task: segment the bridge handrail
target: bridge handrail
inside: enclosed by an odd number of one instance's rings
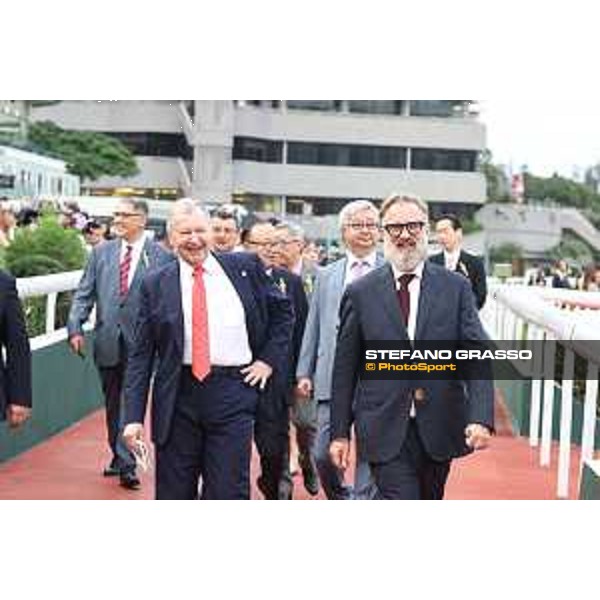
[[[22,299],[39,296],[46,296],[46,314],[45,333],[32,339],[31,344],[32,349],[40,348],[54,343],[67,337],[65,327],[56,331],[56,301],[59,293],[71,291],[76,289],[83,273],[82,270],[68,272],[23,278],[18,278],[16,283],[19,296]]]
[[[587,363],[581,432],[580,459],[579,463],[580,485],[583,466],[594,458],[598,399],[598,378],[600,359],[597,340],[600,340],[600,293],[520,285],[500,285],[490,281],[488,301],[481,314],[486,327],[492,338],[500,340],[556,341],[560,344],[544,346],[543,356],[539,352],[537,372],[546,374],[532,380],[529,395],[529,443],[532,448],[539,446],[539,466],[549,468],[552,459],[553,413],[558,397],[561,404],[558,464],[557,497],[569,497],[570,460],[574,408],[575,358],[580,355]],[[554,380],[558,346],[563,346],[562,371],[559,384]]]

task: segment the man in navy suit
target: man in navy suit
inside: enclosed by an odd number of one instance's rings
[[[292,392],[295,382],[295,372],[308,310],[308,304],[302,280],[299,276],[283,268],[276,267],[278,241],[275,227],[269,222],[257,222],[251,226],[245,240],[245,245],[249,251],[257,254],[264,266],[266,272],[275,284],[291,301],[295,316],[291,344],[286,369],[276,373],[266,390],[260,396],[255,427],[255,442],[260,456],[261,474],[256,482],[266,499],[291,500],[293,492],[293,483],[289,468],[289,415]],[[318,492],[318,483],[315,478],[313,487],[305,485],[308,492],[315,496]]]
[[[19,427],[27,421],[31,414],[32,398],[31,375],[31,352],[22,309],[18,296],[14,278],[3,271],[0,271],[0,421],[6,420],[11,428]]]
[[[257,403],[257,387],[263,390],[274,370],[282,368],[288,353],[293,321],[289,300],[273,285],[257,257],[245,253],[211,254],[210,219],[191,199],[176,202],[169,223],[169,239],[179,259],[147,276],[142,284],[139,318],[127,368],[125,385],[126,415],[125,440],[132,450],[143,441],[143,425],[151,377],[156,365],[156,374],[152,390],[152,439],[156,448],[156,499],[195,499],[201,477],[203,499],[248,499],[250,494],[249,476],[253,427]]]
[[[381,499],[442,499],[452,459],[487,446],[493,427],[493,385],[491,380],[474,378],[439,380],[415,379],[371,380],[360,377],[365,341],[403,341],[411,344],[422,341],[444,342],[444,348],[457,349],[466,344],[483,344],[486,338],[479,319],[471,286],[466,278],[425,260],[427,253],[428,212],[426,204],[417,198],[405,195],[393,195],[383,203],[380,213],[384,234],[384,254],[389,262],[352,283],[346,288],[340,311],[340,324],[333,376],[331,455],[334,463],[343,470],[348,466],[350,449],[350,430],[354,422],[359,456],[369,463]]]
[[[484,265],[481,258],[467,252],[461,248],[462,238],[462,225],[458,217],[452,213],[441,216],[436,223],[436,232],[438,241],[442,247],[443,251],[430,257],[431,261],[459,274],[469,279],[478,309],[482,308],[485,302],[487,294],[487,285]]]

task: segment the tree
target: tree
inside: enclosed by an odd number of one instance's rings
[[[486,179],[487,191],[487,198],[489,202],[505,202],[510,200],[509,191],[509,186],[507,178],[501,167],[493,164],[492,159],[492,154],[490,150],[486,148],[481,155],[481,169]]]
[[[27,277],[78,270],[82,268],[86,259],[86,253],[77,231],[66,229],[59,225],[55,215],[49,214],[42,217],[38,227],[32,229],[24,228],[17,230],[15,239],[4,251],[5,267],[16,277]],[[46,303],[45,298],[34,297],[26,299],[23,303],[26,317],[28,333],[32,337],[44,332]],[[72,297],[72,292],[58,294],[56,310],[56,322],[58,327],[65,326]]]
[[[81,177],[82,181],[86,179],[95,180],[104,175],[127,177],[137,174],[138,170],[134,156],[120,141],[107,135],[93,132],[64,130],[50,121],[31,123],[29,130],[29,141],[42,150],[57,157],[66,162],[68,171]]]
[[[537,177],[529,173],[525,173],[525,183],[526,197],[530,199],[535,199],[540,201],[547,200],[551,200],[561,205],[574,207],[582,209],[600,209],[600,196],[590,189],[585,185],[569,179],[562,177],[555,173],[552,177],[548,178]]]

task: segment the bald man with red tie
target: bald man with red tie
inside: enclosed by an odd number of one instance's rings
[[[258,394],[287,355],[293,324],[293,314],[289,301],[267,277],[258,258],[244,253],[214,254],[210,252],[210,223],[207,215],[190,200],[181,200],[175,204],[169,224],[169,239],[179,259],[149,275],[143,282],[141,309],[125,380],[126,417],[125,440],[132,450],[143,440],[143,424],[154,361],[158,357],[152,393],[152,439],[156,448],[156,499],[195,499],[201,477],[203,499],[248,499],[250,495],[249,475],[252,437]]]

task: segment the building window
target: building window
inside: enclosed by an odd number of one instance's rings
[[[461,105],[463,101],[451,100],[412,100],[410,103],[410,115],[413,116],[436,117],[451,117],[456,115],[455,107]]]
[[[327,111],[334,111],[336,112],[341,110],[342,102],[341,100],[286,100],[287,109],[298,110]]]
[[[457,171],[468,172],[472,172],[476,170],[477,160],[477,151],[454,150],[423,148],[413,148],[411,152],[411,168],[415,170]]]
[[[140,156],[155,156],[176,157],[191,160],[193,159],[193,149],[187,142],[184,134],[148,132],[106,132],[106,134],[119,140],[134,154]]]
[[[302,164],[380,168],[391,168],[402,169],[406,168],[406,148],[400,147],[330,144],[318,143],[288,142],[288,164]]]
[[[281,163],[283,159],[283,142],[256,138],[240,137],[235,137],[233,148],[233,160],[245,160],[258,162]]]
[[[402,114],[402,105],[403,101],[399,100],[387,100],[383,101],[375,100],[349,100],[348,103],[349,112],[355,113],[372,114],[379,114],[398,115]]]

